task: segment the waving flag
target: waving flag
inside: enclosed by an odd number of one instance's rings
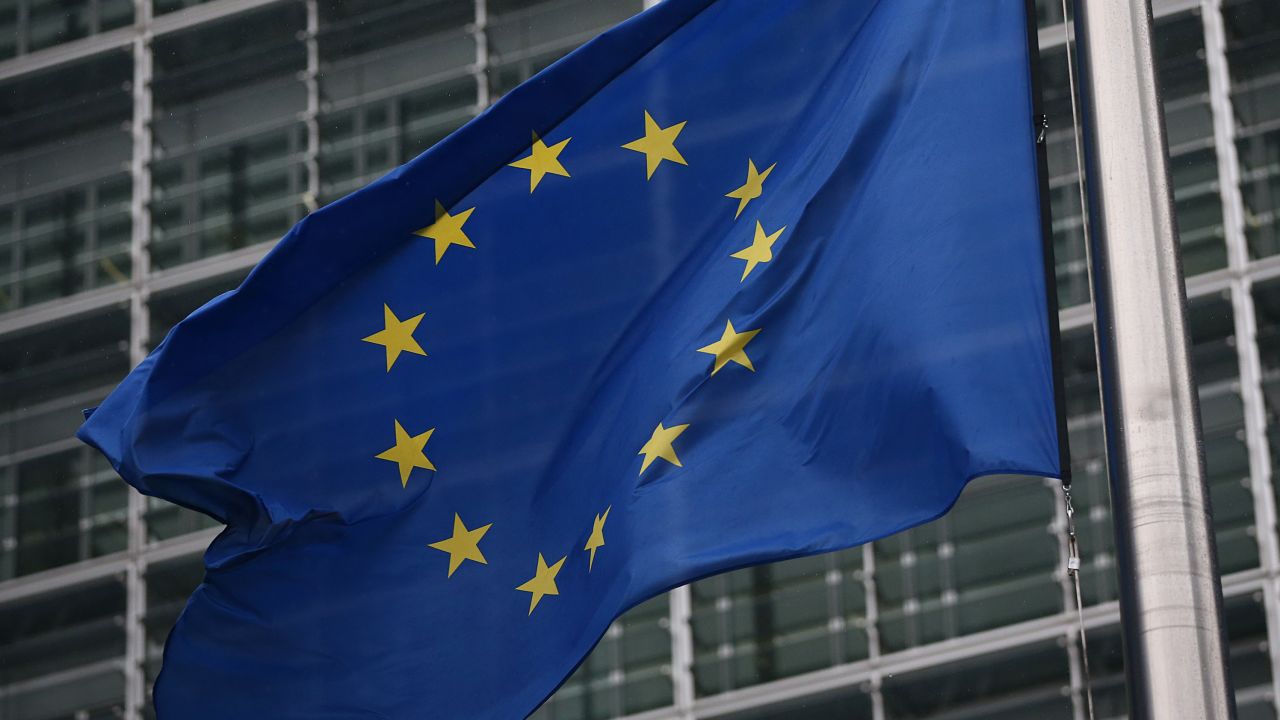
[[[946,511],[969,479],[989,473],[1060,473],[1024,0],[931,2],[670,0],[575,51],[415,160],[298,223],[242,284],[185,319],[87,420],[80,432],[139,490],[212,515],[228,526],[206,553],[207,573],[170,636],[154,696],[162,718],[517,717],[532,711],[575,667],[620,612],[668,588],[732,568],[848,547],[927,521]]]

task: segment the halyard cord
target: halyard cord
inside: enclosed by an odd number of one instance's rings
[[[1072,578],[1075,595],[1082,664],[1084,679],[1087,714],[1090,720],[1094,720],[1093,698],[1086,635],[1083,615],[1080,570],[1081,563],[1079,553],[1070,485],[1062,485],[1066,515],[1066,527],[1068,546],[1067,574]]]
[[[1087,271],[1089,276],[1090,303],[1094,303],[1093,291],[1090,229],[1088,221],[1082,144],[1072,48],[1068,22],[1068,0],[1061,0],[1064,40],[1066,54],[1075,156],[1080,205],[1082,233],[1085,245]],[[1068,549],[1067,573],[1072,579],[1075,595],[1087,714],[1089,720],[1094,720],[1094,706],[1085,627],[1084,622],[1080,575],[1080,562],[1070,486],[1064,483],[1062,487],[1066,513],[1066,526]],[[1095,322],[1095,355],[1098,348]]]

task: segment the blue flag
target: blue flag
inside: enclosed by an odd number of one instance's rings
[[[304,218],[238,287],[191,314],[90,416],[80,431],[136,489],[212,515],[227,525],[206,553],[207,572],[169,638],[154,695],[161,718],[514,718],[530,712],[560,684],[622,611],[672,587],[733,568],[854,546],[940,516],[971,478],[996,472],[1056,476],[1060,471],[1025,1],[943,2],[669,0],[593,41],[515,90],[458,132],[373,184]]]

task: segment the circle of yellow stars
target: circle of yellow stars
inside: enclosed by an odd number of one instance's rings
[[[646,182],[650,181],[666,162],[676,167],[689,165],[676,144],[688,121],[663,126],[647,109],[643,111],[643,135],[620,147],[644,155]],[[361,340],[384,348],[386,373],[390,373],[404,354],[429,357],[415,336],[427,312],[400,318],[388,303],[383,305],[383,327]],[[493,523],[469,527],[458,513],[454,513],[451,535],[426,546],[448,555],[446,579],[451,579],[468,561],[479,566],[489,564],[479,545],[492,528]],[[412,435],[398,420],[394,421],[394,445],[373,457],[396,464],[402,487],[406,489],[415,469],[438,472],[425,453],[435,427]],[[439,265],[451,247],[477,249],[463,228],[477,208],[473,207],[451,212],[437,199],[434,205],[434,222],[412,233],[434,243],[435,265]],[[508,166],[529,172],[529,191],[532,195],[548,176],[572,177],[560,159],[572,139],[568,137],[549,145],[534,132],[528,154],[513,160]],[[709,370],[711,377],[732,364],[756,372],[746,348],[762,329],[738,330],[729,318],[719,338],[695,350],[713,357]],[[641,477],[658,459],[673,467],[684,467],[676,451],[676,442],[692,426],[688,423],[666,426],[660,421],[639,451]],[[568,558],[567,554],[549,564],[542,552],[537,552],[532,577],[514,588],[530,595],[527,614],[531,616],[545,597],[560,595],[556,580]],[[786,229],[786,225],[770,232],[757,218],[750,244],[728,256],[745,262],[739,282],[744,284],[752,272],[774,259],[774,246]],[[760,172],[753,158],[748,158],[744,183],[724,194],[737,202],[734,219],[738,219],[751,202],[763,196],[765,182],[777,166],[774,162]],[[588,553],[588,573],[593,569],[597,552],[606,546],[604,531],[612,506],[595,515],[583,551]]]

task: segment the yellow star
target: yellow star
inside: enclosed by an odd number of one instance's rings
[[[451,577],[461,564],[467,559],[482,564],[487,564],[487,560],[478,547],[478,543],[491,527],[491,523],[475,529],[468,530],[459,515],[455,513],[452,536],[438,542],[430,544],[429,547],[445,552],[449,554],[449,564],[447,577]]]
[[[750,201],[761,196],[764,182],[777,164],[770,165],[762,174],[758,170],[750,158],[748,163],[748,173],[746,181],[742,186],[726,194],[726,197],[739,199],[739,203],[735,215],[735,219],[740,215]]]
[[[552,174],[567,177],[571,175],[558,160],[558,156],[572,138],[568,138],[561,142],[549,147],[535,134],[530,155],[513,162],[509,166],[530,170],[530,193],[532,193],[546,174]]]
[[[396,419],[395,424],[395,446],[377,455],[376,458],[397,463],[403,487],[407,487],[407,481],[413,468],[421,468],[435,471],[435,467],[426,457],[423,451],[425,445],[435,430],[432,428],[417,436],[410,436]]]
[[[757,329],[739,333],[735,331],[731,321],[727,321],[726,328],[720,340],[697,350],[700,352],[715,355],[715,361],[712,376],[731,361],[735,362],[754,372],[754,368],[749,357],[745,353],[745,346],[761,331]]]
[[[384,304],[384,329],[363,339],[363,341],[384,346],[386,351],[386,368],[388,373],[401,352],[405,351],[423,356],[427,355],[412,335],[423,318],[425,313],[400,321],[395,315],[388,305]]]
[[[567,556],[548,567],[541,553],[538,553],[537,566],[534,577],[516,588],[517,590],[531,593],[531,599],[528,613],[530,616],[544,595],[559,595],[558,589],[555,583],[555,578],[565,561]]]
[[[622,146],[623,148],[646,154],[647,178],[651,178],[661,161],[667,160],[687,166],[687,162],[673,144],[687,122],[681,122],[662,129],[645,110],[645,136]]]
[[[771,247],[787,227],[784,226],[772,234],[766,235],[761,223],[756,221],[754,239],[750,246],[730,255],[730,257],[745,260],[746,264],[740,282],[745,280],[749,274],[758,264],[771,261],[773,257]]]
[[[438,200],[435,204],[436,210],[436,221],[432,224],[415,232],[415,234],[435,241],[435,263],[439,263],[445,252],[452,245],[458,245],[474,249],[475,246],[463,230],[463,226],[471,215],[475,208],[471,208],[454,215],[449,214]]]
[[[593,566],[594,557],[598,548],[603,547],[605,543],[603,532],[604,525],[607,520],[611,507],[606,508],[603,515],[599,514],[595,515],[592,531],[584,548],[590,552],[589,561],[589,573]]]
[[[644,472],[656,458],[660,458],[678,467],[683,467],[672,445],[673,441],[678,437],[688,428],[690,424],[684,424],[668,428],[659,423],[649,439],[637,454],[644,455],[640,475]]]

